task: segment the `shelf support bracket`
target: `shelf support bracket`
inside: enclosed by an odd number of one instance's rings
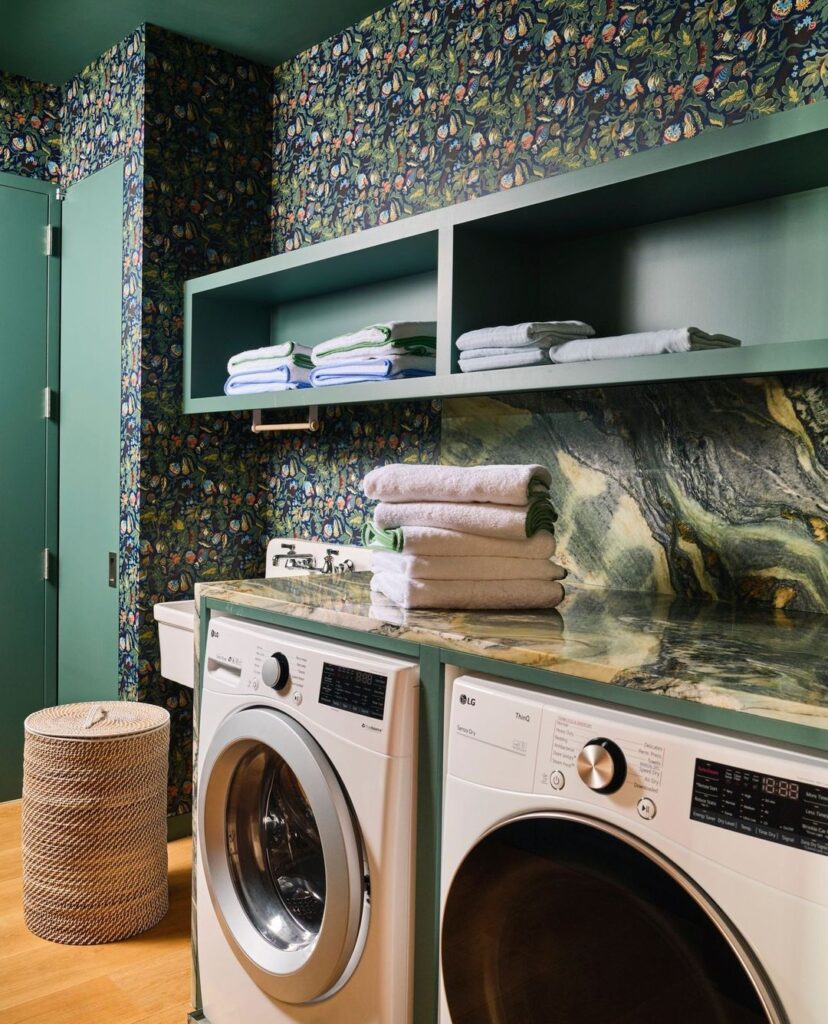
[[[252,415],[251,431],[256,434],[289,431],[304,430],[315,432],[319,430],[319,413],[317,404],[308,407],[308,421],[270,424],[262,422],[262,410],[253,410]]]

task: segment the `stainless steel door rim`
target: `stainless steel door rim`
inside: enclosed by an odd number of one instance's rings
[[[217,729],[204,758],[198,808],[199,849],[207,885],[225,937],[242,965],[264,991],[280,1001],[299,1004],[319,1000],[338,988],[359,959],[357,945],[366,932],[364,918],[368,912],[363,851],[351,808],[336,774],[321,747],[302,726],[274,708],[248,707],[232,713]],[[228,843],[236,841],[228,833],[229,798],[237,768],[263,747],[286,765],[298,784],[314,822],[313,842],[317,843],[324,863],[324,909],[317,927],[302,930],[283,890],[296,886],[296,878],[274,880],[267,907],[246,906],[234,877]],[[269,793],[259,793],[256,803],[260,811],[250,829],[272,827],[265,813]],[[276,921],[266,928],[265,916],[280,902],[285,905],[284,922]],[[305,896],[318,898],[310,885]],[[287,797],[295,803],[295,793]]]

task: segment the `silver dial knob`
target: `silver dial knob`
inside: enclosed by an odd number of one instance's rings
[[[262,680],[265,685],[276,691],[281,691],[286,687],[289,679],[289,664],[284,654],[277,652],[264,660],[261,671]]]
[[[576,767],[580,778],[588,787],[596,792],[607,794],[617,791],[625,781],[627,769],[625,757],[620,747],[611,740],[603,738],[597,738],[590,741],[578,755]]]

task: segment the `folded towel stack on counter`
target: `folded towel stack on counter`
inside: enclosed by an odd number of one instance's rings
[[[554,525],[556,515],[549,499],[550,471],[538,465],[471,467],[394,465],[374,470],[364,478],[365,495],[380,501],[363,532],[363,543],[374,550],[372,590],[405,608],[484,609],[552,608],[563,600],[565,569],[550,560],[555,551]]]
[[[514,325],[480,329],[463,333],[457,341],[457,347],[460,353],[459,365],[463,372],[545,364],[549,362],[548,351],[551,346],[564,344],[575,339],[592,337],[595,333],[592,327],[580,321],[560,321],[556,322],[530,322]]]
[[[311,355],[314,366],[309,378],[311,385],[315,387],[389,380],[434,375],[436,366],[436,322],[394,321],[368,327],[354,333],[327,340],[313,347]]]
[[[739,346],[741,341],[722,334],[708,334],[695,327],[687,327],[597,338],[592,327],[579,321],[528,323],[477,330],[465,333],[456,341],[460,355],[459,364],[462,372],[617,358],[692,351]]]
[[[285,342],[277,345],[244,351],[232,356],[227,365],[228,378],[223,389],[227,395],[273,392],[310,387],[309,377],[313,368],[310,351],[292,342]]]

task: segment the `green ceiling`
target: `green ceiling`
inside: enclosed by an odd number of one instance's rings
[[[271,66],[289,58],[387,5],[388,0],[1,0],[0,5],[0,69],[45,82],[62,83],[137,26],[147,21]]]

